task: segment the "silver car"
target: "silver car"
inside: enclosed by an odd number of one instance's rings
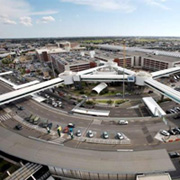
[[[170,133],[169,132],[165,130],[161,130],[160,133],[161,135],[166,136],[170,136]]]
[[[81,137],[81,135],[82,135],[80,130],[77,130],[76,135],[77,137]]]
[[[87,134],[88,137],[92,138],[94,135],[92,131],[93,130],[89,130]]]
[[[128,121],[126,120],[119,120],[118,124],[123,125],[127,125],[128,123]]]
[[[117,133],[117,135],[116,135],[118,139],[122,140],[123,138],[124,140],[124,137],[122,133]]]

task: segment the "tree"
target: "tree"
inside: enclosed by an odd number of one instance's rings
[[[107,102],[108,105],[111,105],[113,102],[110,98]]]

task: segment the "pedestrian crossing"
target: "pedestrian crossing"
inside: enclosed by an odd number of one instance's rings
[[[50,141],[49,142],[56,144],[60,144],[64,143],[65,139],[61,137],[58,138]]]
[[[8,114],[0,114],[0,122],[6,121],[7,120],[11,118],[12,117]]]

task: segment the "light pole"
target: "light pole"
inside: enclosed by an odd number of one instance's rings
[[[124,70],[126,63],[126,59],[125,55],[126,57],[125,46],[126,48],[125,44],[125,40],[123,40],[123,100],[125,97],[125,85],[124,78],[125,80],[124,75],[125,75]]]

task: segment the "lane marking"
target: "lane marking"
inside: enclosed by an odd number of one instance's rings
[[[117,149],[117,152],[133,152],[135,150],[131,149]]]

